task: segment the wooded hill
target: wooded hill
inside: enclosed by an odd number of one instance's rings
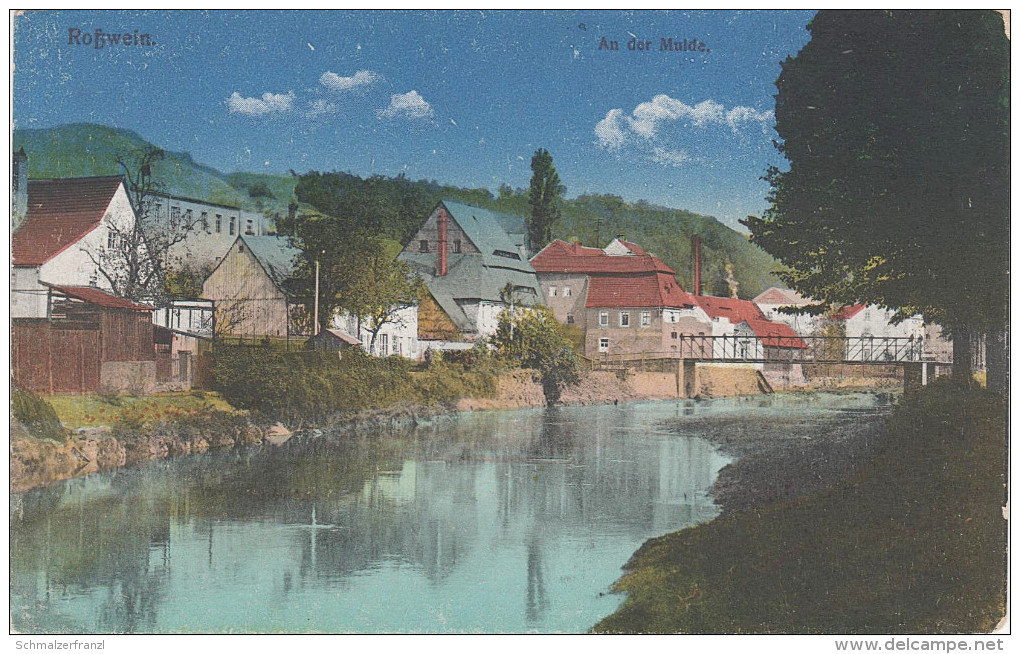
[[[495,195],[490,190],[448,186],[431,179],[414,181],[404,177],[373,176],[364,178],[347,173],[317,173],[278,175],[240,172],[227,174],[195,162],[189,153],[167,151],[165,159],[155,164],[152,176],[162,181],[167,193],[265,211],[272,216],[286,216],[290,204],[298,201],[300,213],[355,214],[394,240],[406,242],[430,210],[443,198],[523,216],[530,212],[526,191],[504,185]],[[612,195],[585,195],[561,201],[562,218],[553,226],[553,237],[601,246],[618,236],[639,244],[675,269],[682,288],[692,288],[691,237],[698,234],[703,242],[703,293],[728,296],[735,287],[741,298],[750,298],[778,282],[772,273],[778,267],[776,261],[740,234],[711,217],[637,201],[632,203]],[[13,149],[26,149],[30,179],[120,174],[115,156],[152,145],[132,131],[93,124],[79,123],[44,129],[15,130]]]

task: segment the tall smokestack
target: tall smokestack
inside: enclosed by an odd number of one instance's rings
[[[438,251],[437,276],[443,276],[447,275],[448,269],[447,250],[448,228],[448,216],[444,207],[439,207],[437,220],[438,224]]]
[[[701,242],[699,237],[695,235],[692,238],[693,262],[693,293],[696,297],[701,295]]]

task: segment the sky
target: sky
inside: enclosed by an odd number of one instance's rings
[[[764,211],[768,186],[761,178],[769,165],[783,165],[774,147],[774,85],[782,61],[806,45],[812,11],[643,11],[275,12],[261,11],[30,11],[14,21],[13,111],[16,130],[87,121],[131,130],[167,150],[190,152],[196,161],[226,172],[346,171],[360,175],[398,175],[467,187],[529,186],[531,156],[539,147],[549,150],[569,198],[585,193],[605,193],[710,215],[739,230],[738,219]],[[668,38],[679,51],[661,49]]]

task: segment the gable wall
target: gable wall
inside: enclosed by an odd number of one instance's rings
[[[248,337],[282,337],[287,335],[288,307],[286,296],[276,287],[245,244],[239,241],[233,244],[221,263],[203,284],[203,298],[213,300],[215,304],[216,333]]]

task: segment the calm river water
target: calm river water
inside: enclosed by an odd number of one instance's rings
[[[670,433],[658,423],[671,418],[761,412],[764,438],[770,413],[807,412],[822,424],[844,409],[867,409],[867,396],[830,397],[825,402],[773,399],[655,402],[606,406],[460,414],[411,431],[354,439],[297,437],[282,446],[178,458],[90,476],[11,497],[11,613],[14,630],[25,632],[488,632],[583,632],[617,607],[623,598],[607,592],[624,564],[645,539],[709,520],[718,513],[707,491],[728,459],[695,433]]]

